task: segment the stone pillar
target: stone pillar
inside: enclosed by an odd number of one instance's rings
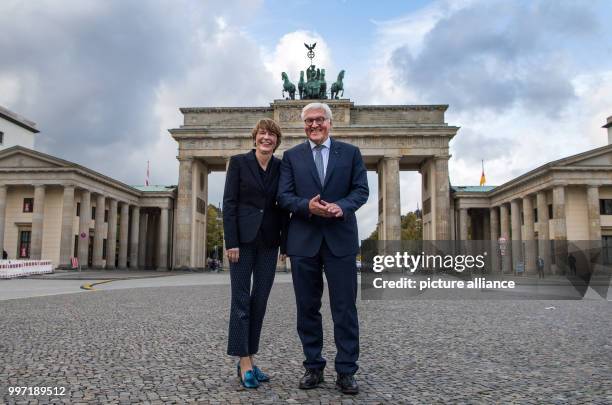
[[[0,251],[6,251],[4,244],[5,225],[6,221],[5,217],[6,211],[7,189],[7,185],[0,185]]]
[[[92,260],[93,268],[100,269],[104,268],[103,252],[104,228],[105,204],[105,196],[98,194],[96,201],[94,232],[93,251],[93,258]]]
[[[117,208],[118,204],[116,199],[109,199],[109,209],[107,229],[107,241],[106,264],[106,269],[115,269],[116,265],[116,256],[117,234]]]
[[[71,258],[73,254],[74,235],[73,226],[75,211],[74,201],[75,191],[75,185],[68,185],[64,187],[63,193],[62,216],[60,243],[60,267],[65,268],[71,268]]]
[[[138,262],[140,267],[145,268],[147,265],[146,261],[147,243],[147,239],[148,225],[149,213],[141,211],[139,221],[139,227],[138,236],[139,234],[138,243]]]
[[[449,217],[450,213],[450,196],[449,183],[448,162],[449,156],[444,157],[435,157],[435,172],[431,174],[435,176],[435,212],[434,214],[436,219],[435,224],[435,240],[450,240],[450,221]]]
[[[505,245],[505,254],[502,258],[502,264],[503,272],[507,273],[511,272],[512,266],[512,245],[510,237],[510,218],[507,204],[503,203],[500,206],[500,220],[501,236],[506,240]]]
[[[384,205],[383,213],[384,211],[385,240],[401,240],[402,236],[402,229],[400,208],[401,204],[400,199],[399,168],[399,157],[385,157],[381,160],[384,166],[383,172],[384,190],[385,192],[382,201]]]
[[[601,228],[600,213],[599,190],[599,186],[587,186],[587,206],[588,216],[589,236],[589,240],[592,241],[601,242]]]
[[[464,242],[468,240],[468,209],[466,208],[460,208],[459,212],[460,234],[460,241]]]
[[[550,237],[549,228],[549,213],[546,198],[546,192],[543,190],[537,193],[536,197],[536,201],[538,217],[538,255],[544,260],[544,272],[549,275],[551,266]]]
[[[30,256],[31,259],[38,260],[42,259],[43,226],[44,220],[45,185],[36,185],[34,191],[34,203],[32,217],[32,226]]]
[[[512,273],[516,271],[516,267],[518,263],[522,262],[522,253],[521,222],[519,200],[515,199],[511,201],[510,214],[511,218],[512,258],[512,262],[514,267],[511,269]]]
[[[534,236],[535,231],[534,226],[534,212],[533,203],[531,197],[528,195],[522,198],[523,206],[524,230],[525,267],[525,273],[536,273],[536,252]]]
[[[554,253],[556,257],[555,259],[556,265],[553,269],[553,274],[564,274],[563,264],[567,262],[567,233],[566,224],[565,201],[565,186],[561,185],[553,187],[553,219],[555,247]]]
[[[128,239],[129,231],[129,204],[126,202],[121,202],[120,228],[119,243],[119,249],[118,266],[121,270],[127,268]]]
[[[140,207],[134,206],[132,210],[131,232],[130,245],[130,269],[138,269],[139,263],[138,261],[139,257],[139,237]]]
[[[489,219],[490,231],[489,233],[491,242],[490,245],[489,254],[491,258],[491,272],[498,272],[500,269],[499,265],[500,259],[498,255],[499,249],[498,243],[499,235],[499,215],[496,207],[491,207],[489,210]]]
[[[159,226],[159,245],[158,262],[157,271],[163,271],[167,270],[168,263],[168,259],[167,255],[168,251],[168,232],[169,228],[168,217],[168,208],[161,208],[161,212]]]
[[[176,225],[176,267],[183,268],[188,267],[192,267],[192,253],[191,249],[192,243],[193,209],[193,158],[179,158],[179,178],[177,202],[176,217],[175,223]]]
[[[157,245],[157,241],[159,237],[158,233],[159,226],[158,222],[159,216],[157,213],[149,213],[147,217],[147,225],[145,257],[145,262],[146,268],[156,268],[156,259],[158,246]]]
[[[91,194],[89,190],[82,190],[81,193],[80,209],[79,224],[78,247],[78,258],[79,264],[82,269],[88,268],[89,242],[89,229],[91,218]],[[85,238],[81,238],[81,234],[85,234]]]

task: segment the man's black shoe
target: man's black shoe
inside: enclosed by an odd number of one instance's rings
[[[353,375],[349,374],[338,374],[336,382],[336,387],[340,390],[345,394],[353,395],[358,394],[359,390],[357,383]]]
[[[320,383],[324,382],[324,375],[322,369],[307,369],[304,375],[301,379],[299,383],[299,389],[312,389],[317,387]]]

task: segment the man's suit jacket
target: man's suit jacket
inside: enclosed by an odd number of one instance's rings
[[[223,220],[226,249],[238,247],[240,243],[248,243],[253,242],[261,230],[261,236],[265,244],[270,247],[281,247],[281,253],[286,253],[286,229],[289,213],[278,206],[276,196],[279,178],[280,160],[272,156],[267,168],[269,179],[267,188],[263,182],[259,170],[259,166],[254,151],[237,155],[231,157],[227,172],[223,202]]]
[[[338,257],[357,254],[359,248],[357,224],[355,211],[367,201],[369,193],[366,169],[359,149],[352,145],[331,139],[328,163],[324,184],[321,184],[316,168],[310,143],[305,142],[286,151],[282,159],[278,193],[279,205],[292,213],[289,225],[287,243],[287,253],[291,256],[302,256],[311,257],[317,254],[324,239],[333,254]],[[325,218],[310,214],[308,201],[318,194],[328,203],[335,203],[343,210],[343,216],[339,218]]]

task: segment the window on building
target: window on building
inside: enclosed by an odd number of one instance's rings
[[[554,205],[550,204],[548,206],[548,217],[549,219],[553,219],[553,206]]]
[[[107,259],[107,238],[103,239],[103,244],[102,259],[105,260]]]
[[[81,203],[77,202],[76,207],[76,216],[79,217],[80,217],[80,204]]]
[[[201,172],[200,173],[199,181],[200,191],[203,191],[204,189],[204,174],[205,173]]]
[[[107,223],[108,221],[108,217],[109,211],[107,210],[105,210],[104,217],[104,222]]]
[[[612,199],[600,199],[600,214],[603,215],[612,215]]]
[[[4,134],[1,130],[0,133],[0,145],[3,144]]]
[[[521,225],[524,225],[524,213],[522,210],[520,213],[520,217]]]
[[[612,264],[612,236],[602,236],[602,246],[603,260],[604,264]]]
[[[33,212],[33,205],[34,201],[33,198],[24,198],[23,201],[23,211],[24,213],[28,213]]]
[[[91,207],[91,219],[94,220],[95,220],[96,207]]]
[[[534,218],[534,222],[538,223],[538,213],[537,208],[534,208],[533,213]]]

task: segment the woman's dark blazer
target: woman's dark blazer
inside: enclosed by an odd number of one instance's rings
[[[281,254],[286,252],[286,233],[289,217],[289,213],[278,206],[276,197],[280,170],[280,160],[272,156],[267,168],[269,179],[267,188],[264,184],[259,171],[259,164],[256,158],[254,149],[248,153],[236,155],[231,157],[227,173],[223,201],[223,220],[226,249],[236,248],[241,243],[248,243],[253,242],[261,229],[261,236],[266,246],[273,247],[280,247]]]

